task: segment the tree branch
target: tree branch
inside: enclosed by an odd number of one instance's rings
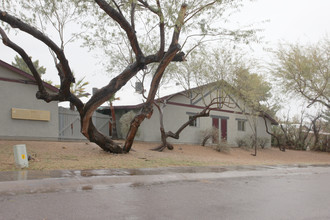
[[[144,57],[143,53],[140,48],[134,29],[132,27],[121,13],[119,13],[113,8],[104,0],[95,0],[95,1],[106,14],[107,14],[121,26],[126,33],[129,40],[132,48],[136,56],[139,63],[144,63]]]
[[[17,28],[24,32],[25,32],[39,40],[45,44],[54,51],[59,61],[63,72],[65,76],[63,81],[61,83],[60,93],[62,93],[66,98],[70,97],[70,85],[75,81],[67,60],[65,56],[64,51],[55,44],[54,42],[41,32],[35,28],[15,17],[10,15],[6,12],[0,10],[0,20],[1,20],[7,23],[13,27],[13,28]]]
[[[61,97],[57,94],[49,94],[45,88],[44,83],[41,78],[39,74],[34,66],[32,61],[31,59],[23,49],[16,44],[11,41],[5,33],[3,29],[0,26],[0,34],[2,38],[3,44],[11,48],[19,54],[23,59],[32,73],[35,79],[38,86],[38,91],[36,95],[37,99],[42,99],[47,102],[50,102],[56,100],[56,101],[61,100]]]
[[[111,80],[110,83],[106,86],[98,90],[90,99],[85,105],[84,111],[82,115],[82,126],[81,131],[87,138],[88,136],[88,132],[89,122],[92,115],[97,108],[99,106],[108,100],[119,90],[140,70],[139,64],[136,62],[126,68],[123,72]]]
[[[152,104],[153,102],[161,80],[163,75],[166,68],[173,59],[177,53],[181,48],[178,43],[178,39],[180,35],[181,28],[184,23],[183,22],[184,17],[187,7],[184,3],[181,7],[173,33],[172,42],[168,50],[165,54],[158,66],[151,83],[150,88],[151,88],[148,95],[146,102],[141,110],[140,114],[136,115],[134,119],[132,120],[130,128],[126,138],[125,144],[123,148],[124,152],[129,152],[133,143],[135,135],[140,125],[145,118],[149,118],[152,116],[153,108]]]

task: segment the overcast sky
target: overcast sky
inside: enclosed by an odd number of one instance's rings
[[[264,37],[264,41],[267,42],[267,47],[275,47],[280,41],[289,43],[298,42],[303,43],[316,42],[323,37],[330,34],[330,0],[259,0],[252,3],[247,3],[240,13],[234,18],[241,23],[246,24],[267,20],[269,21],[257,27],[265,28],[260,35]],[[103,67],[98,64],[98,60],[90,53],[86,49],[82,48],[81,49],[77,43],[68,45],[66,49],[66,54],[71,66],[78,78],[85,76],[90,85],[88,88],[88,92],[92,93],[92,87],[101,87],[109,83],[110,77],[104,73]],[[21,45],[32,56],[33,60],[39,59],[41,64],[47,68],[46,78],[58,83],[58,77],[53,66],[52,60],[47,49],[39,44],[35,44],[33,39],[26,36],[13,37],[14,41]],[[134,104],[141,102],[141,98],[136,94],[131,95],[133,91],[129,85],[117,94],[122,100],[116,101],[115,105]],[[0,59],[6,62],[11,63],[16,54],[2,44],[0,44]],[[261,58],[269,55],[257,51],[257,55]]]

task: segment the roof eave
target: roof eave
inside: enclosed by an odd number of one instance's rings
[[[1,60],[0,61],[0,66],[2,66],[22,76],[30,80],[31,80],[36,83],[36,82],[35,78],[31,75],[11,65]],[[52,85],[45,82],[43,82],[43,84],[45,87],[53,92],[57,92],[60,90],[54,86],[52,86]]]

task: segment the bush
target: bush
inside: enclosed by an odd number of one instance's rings
[[[205,146],[206,142],[211,138],[213,139],[211,140],[218,140],[219,132],[220,131],[216,128],[215,127],[211,128],[208,129],[204,130],[203,130],[201,135],[202,137],[202,141],[201,145],[204,146]]]
[[[122,116],[119,121],[120,123],[120,128],[123,139],[124,138],[126,137],[129,130],[131,121],[133,120],[136,114],[134,111],[130,111],[128,112],[123,115]],[[140,134],[140,133],[138,129],[136,136],[138,137]]]
[[[202,132],[201,137],[202,135],[202,146],[205,146],[206,142],[210,139],[212,138],[212,140],[219,140],[219,129],[218,129],[214,127],[212,128],[210,128],[203,131]],[[221,140],[220,142],[212,144],[211,147],[215,150],[219,152],[229,152],[231,147],[228,145],[226,140]]]
[[[214,150],[219,151],[217,152],[221,152],[228,153],[229,152],[231,148],[224,139],[223,141],[221,141],[216,145],[213,146]]]
[[[311,147],[310,150],[314,151],[329,152],[330,152],[330,146],[329,141],[326,135],[322,136],[321,137],[319,143],[316,145]]]
[[[248,148],[246,149],[252,148],[254,147],[255,139],[254,140],[254,135],[247,135],[242,138],[236,138],[235,141],[238,147],[241,148]],[[268,143],[269,143],[269,139],[265,137],[258,137],[257,140],[257,147],[261,147],[263,150]]]
[[[259,137],[261,138],[257,138],[257,140],[258,146],[260,146],[263,150],[268,143],[269,143],[269,139],[265,137]]]
[[[242,138],[236,138],[235,141],[237,145],[237,147],[242,148],[242,147],[246,147],[247,145],[246,141]]]
[[[252,135],[246,135],[242,138],[241,142],[244,144],[240,147],[244,149],[249,149],[254,147],[254,136]]]

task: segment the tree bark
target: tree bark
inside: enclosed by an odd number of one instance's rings
[[[314,148],[318,146],[317,145],[319,144],[320,135],[319,135],[321,127],[318,128],[317,125],[317,120],[321,117],[323,116],[319,114],[319,115],[315,117],[312,121],[312,128],[314,135],[314,142],[313,144]]]
[[[95,143],[103,149],[104,151],[116,154],[122,154],[123,152],[123,147],[116,143],[110,138],[104,135],[97,130],[94,125],[91,118],[90,124],[89,122],[89,127],[88,131],[90,140],[91,142]]]
[[[117,130],[116,123],[116,119],[114,107],[113,106],[111,101],[110,103],[110,107],[112,122],[111,121],[112,127],[111,125],[112,133],[112,139],[118,139]]]
[[[263,117],[266,129],[266,133],[267,133],[276,139],[277,143],[277,145],[279,148],[279,150],[285,152],[285,146],[282,147],[281,143],[280,142],[280,138],[279,140],[278,136],[273,133],[269,131],[265,115],[263,113]]]
[[[167,142],[167,136],[165,132],[163,120],[163,108],[165,107],[165,103],[162,108],[156,103],[153,104],[157,107],[157,108],[159,112],[160,127],[161,139],[162,144],[161,145],[157,147],[152,149],[152,150],[161,152],[162,151],[166,148],[170,149],[168,150],[173,150],[173,145]]]

